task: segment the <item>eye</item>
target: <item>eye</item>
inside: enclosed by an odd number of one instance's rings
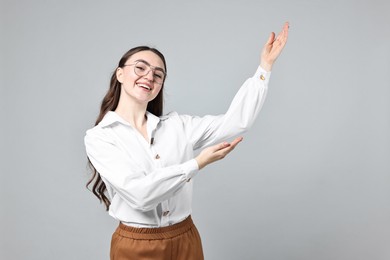
[[[145,69],[145,67],[141,65],[137,66],[136,65],[136,69],[142,71],[146,70]]]
[[[154,72],[154,77],[158,78],[159,79],[164,79],[165,75],[164,72],[159,69],[156,69]]]
[[[164,77],[160,74],[155,73],[154,76],[155,77],[161,79]]]

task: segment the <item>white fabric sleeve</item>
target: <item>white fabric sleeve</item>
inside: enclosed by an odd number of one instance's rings
[[[202,148],[228,139],[243,133],[251,127],[259,112],[264,102],[268,88],[268,84],[271,73],[266,71],[259,66],[254,76],[246,80],[234,97],[228,110],[224,115],[214,116],[209,115],[202,117],[183,115],[180,116],[188,138],[193,145],[194,150]]]

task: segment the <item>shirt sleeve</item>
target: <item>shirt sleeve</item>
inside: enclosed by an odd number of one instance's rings
[[[250,128],[257,116],[264,102],[268,88],[268,84],[271,73],[266,71],[259,66],[254,76],[246,80],[234,97],[228,110],[224,115],[214,116],[209,115],[201,117],[182,115],[181,118],[189,141],[193,144],[194,150],[208,146],[233,137],[244,132]]]
[[[171,166],[163,168],[159,168],[147,173],[138,166],[130,157],[117,147],[114,141],[110,140],[109,136],[105,136],[101,131],[94,131],[88,130],[84,140],[88,157],[95,168],[99,173],[106,184],[109,184],[112,189],[133,208],[142,211],[148,211],[153,209],[161,202],[169,198],[189,181],[198,171],[198,164],[194,158],[181,164]]]

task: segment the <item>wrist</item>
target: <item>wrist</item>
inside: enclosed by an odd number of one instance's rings
[[[200,170],[205,167],[204,163],[202,161],[199,157],[199,156],[195,158],[196,161],[198,165],[198,169]]]
[[[268,72],[272,71],[272,69],[273,63],[272,63],[261,61],[260,66],[262,68]]]

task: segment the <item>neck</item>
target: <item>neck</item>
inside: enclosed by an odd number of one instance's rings
[[[124,104],[120,102],[115,110],[115,112],[128,122],[132,126],[137,128],[141,128],[146,122],[146,115],[147,103],[145,104],[132,103],[128,104]]]

